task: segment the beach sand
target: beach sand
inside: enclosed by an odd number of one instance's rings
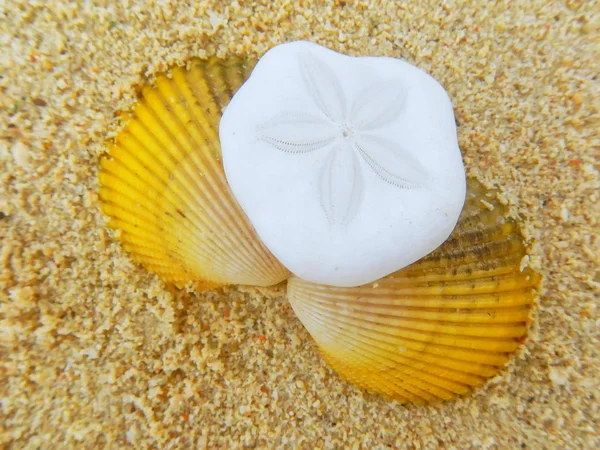
[[[599,448],[600,346],[598,322],[599,253],[599,138],[600,8],[597,2],[508,0],[495,2],[421,1],[223,2],[138,0],[81,2],[12,0],[0,3],[0,315],[0,448],[261,448],[568,449]],[[119,129],[116,112],[130,107],[145,78],[194,56],[245,54],[258,57],[275,44],[298,39],[310,40],[348,54],[402,57],[431,74],[447,89],[455,105],[461,149],[469,173],[501,186],[537,244],[531,259],[546,275],[535,323],[524,347],[498,377],[468,397],[432,406],[406,406],[358,391],[328,368],[284,297],[285,287],[265,288],[232,287],[200,294],[175,291],[131,261],[106,229],[99,207],[97,174],[104,141]]]

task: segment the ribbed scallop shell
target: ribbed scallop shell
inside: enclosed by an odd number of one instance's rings
[[[288,280],[288,297],[295,312],[320,347],[325,358],[340,374],[361,388],[406,402],[420,403],[450,399],[459,394],[464,394],[497,374],[526,336],[530,312],[538,291],[541,277],[529,268],[520,269],[526,250],[519,227],[514,221],[505,218],[506,210],[496,199],[496,192],[486,190],[478,181],[469,180],[466,204],[458,224],[448,241],[430,255],[402,270],[371,284],[353,288],[339,288],[315,284],[293,277]]]
[[[230,191],[222,166],[218,130],[222,110],[253,68],[253,63],[237,58],[225,60],[215,58],[208,60],[192,60],[188,68],[173,68],[170,76],[159,75],[154,84],[143,86],[140,100],[125,118],[128,122],[113,144],[108,145],[109,157],[102,160],[100,177],[102,209],[110,218],[109,226],[120,231],[120,239],[133,258],[164,279],[180,286],[189,281],[196,281],[205,286],[225,284],[247,284],[263,286],[275,284],[287,278],[290,274],[263,245]]]

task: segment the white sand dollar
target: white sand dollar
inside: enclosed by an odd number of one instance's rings
[[[262,57],[248,80],[234,96],[222,117],[219,130],[226,176],[235,196],[266,246],[294,274],[308,281],[337,286],[356,286],[379,279],[425,256],[444,242],[455,226],[464,203],[466,184],[451,102],[443,88],[430,76],[404,61],[381,57],[349,57],[308,42],[294,42],[275,47]]]

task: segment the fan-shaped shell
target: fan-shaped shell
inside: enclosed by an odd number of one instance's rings
[[[205,286],[225,284],[249,284],[263,286],[275,284],[287,278],[290,274],[263,245],[230,191],[223,171],[218,134],[218,126],[222,110],[253,67],[253,63],[237,58],[225,60],[215,58],[208,60],[192,60],[187,70],[181,67],[172,69],[171,76],[159,75],[154,84],[143,86],[140,99],[131,113],[126,115],[127,125],[108,146],[109,156],[101,161],[100,194],[103,212],[110,217],[109,225],[120,231],[120,239],[134,259],[166,280],[181,286],[189,281],[201,282]]]
[[[505,208],[497,201],[495,192],[486,190],[478,181],[469,180],[466,204],[456,228],[448,241],[431,254],[408,267],[371,284],[353,288],[340,288],[310,283],[293,276],[288,282],[288,297],[295,312],[317,343],[328,362],[343,376],[361,388],[407,402],[418,403],[449,399],[468,392],[499,372],[526,336],[530,312],[538,291],[541,279],[531,268],[521,268],[526,249],[518,224],[506,218]]]

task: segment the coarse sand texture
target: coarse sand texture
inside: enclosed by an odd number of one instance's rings
[[[152,1],[32,2],[12,0],[0,6],[0,206],[0,448],[261,448],[598,449],[600,371],[598,322],[600,185],[599,87],[600,59],[600,8],[596,1],[500,1],[496,2],[420,1],[216,2]],[[306,39],[347,55],[378,55],[404,59],[433,76],[448,91],[457,118],[459,143],[468,175],[503,188],[502,200],[523,225],[526,236],[537,242],[527,263],[544,274],[544,285],[527,341],[499,375],[470,395],[428,406],[408,406],[360,391],[331,370],[286,298],[285,283],[270,287],[223,287],[210,291],[178,290],[134,262],[113,233],[100,209],[98,173],[109,141],[122,127],[118,112],[131,109],[143,84],[169,68],[199,58],[260,57],[275,44]]]

